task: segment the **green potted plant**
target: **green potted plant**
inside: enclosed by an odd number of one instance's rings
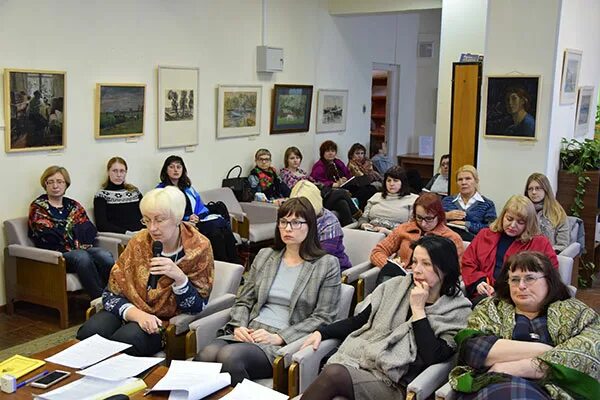
[[[564,137],[561,141],[560,160],[562,170],[573,176],[576,180],[575,195],[570,210],[570,214],[581,218],[581,213],[585,206],[584,199],[587,183],[591,181],[593,176],[598,174],[600,166],[600,141],[595,139],[584,139],[582,142],[575,139],[568,140]]]

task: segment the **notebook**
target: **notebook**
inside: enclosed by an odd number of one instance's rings
[[[7,374],[13,376],[17,379],[34,370],[45,364],[45,361],[30,358],[19,355],[15,355],[11,357],[0,363],[0,375]]]

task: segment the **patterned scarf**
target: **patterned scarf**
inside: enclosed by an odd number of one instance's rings
[[[273,185],[277,176],[276,171],[272,166],[268,170],[264,170],[258,167],[254,167],[253,173],[257,176],[259,180],[259,184],[263,192]]]

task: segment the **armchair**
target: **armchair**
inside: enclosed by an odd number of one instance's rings
[[[83,288],[76,274],[66,272],[66,263],[61,252],[36,248],[28,236],[28,217],[21,217],[5,221],[8,246],[4,252],[4,261],[6,280],[7,310],[9,314],[14,313],[14,303],[18,301],[25,301],[57,309],[60,317],[60,328],[68,328],[68,292],[75,292]],[[120,241],[113,238],[98,236],[94,245],[110,251],[114,259],[118,258]]]

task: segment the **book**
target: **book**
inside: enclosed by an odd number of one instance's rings
[[[19,355],[15,355],[0,363],[0,375],[7,374],[13,376],[17,379],[34,370],[45,364],[45,361],[26,357]]]
[[[446,225],[449,227],[460,229],[466,231],[468,231],[467,227],[464,225],[455,224],[450,222],[449,221]]]

